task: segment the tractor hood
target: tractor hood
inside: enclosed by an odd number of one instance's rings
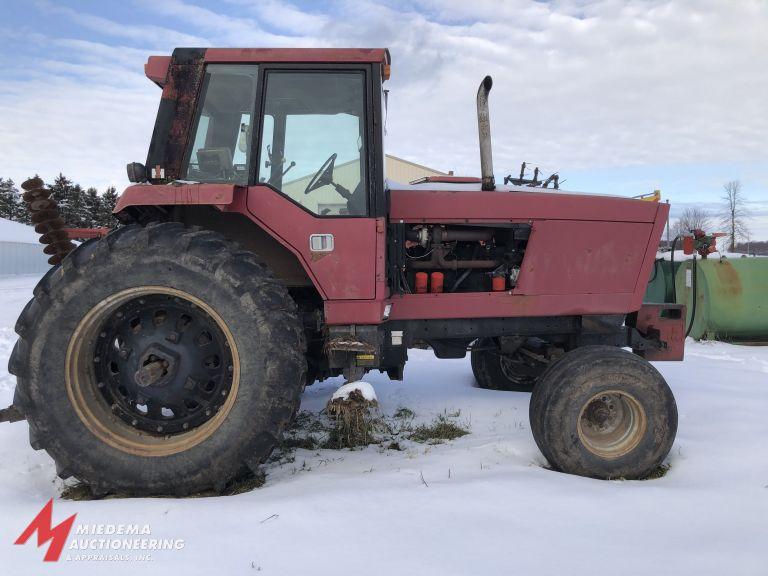
[[[555,220],[654,222],[660,210],[667,210],[669,205],[616,196],[573,192],[526,187],[500,186],[494,191],[482,191],[480,181],[469,183],[426,182],[407,185],[402,185],[390,182],[390,219],[394,221],[415,222],[455,222],[460,223],[542,219]]]

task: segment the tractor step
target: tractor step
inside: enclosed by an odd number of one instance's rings
[[[9,423],[25,420],[25,416],[15,407],[12,405],[4,409],[0,409],[0,422],[11,422]]]

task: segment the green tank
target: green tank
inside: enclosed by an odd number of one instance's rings
[[[695,265],[691,259],[675,265],[675,274],[677,302],[687,305],[686,327],[690,325],[692,314],[693,322],[689,335],[696,339],[707,339],[753,341],[768,341],[768,258],[747,258],[697,259]],[[696,302],[694,308],[693,295],[695,284]],[[654,287],[655,294],[661,289]]]
[[[653,303],[673,303],[674,296],[673,291],[673,280],[672,263],[667,260],[659,259],[655,261],[644,299],[644,302]],[[681,262],[675,262],[674,266],[675,272],[679,267]]]

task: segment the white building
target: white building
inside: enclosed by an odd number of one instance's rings
[[[39,243],[39,235],[35,232],[33,227],[5,219],[0,218],[0,276],[5,276],[27,274],[39,274],[48,270],[50,266],[47,262],[49,256],[43,253],[44,246]]]
[[[335,214],[346,207],[346,201],[330,186],[325,186],[308,195],[302,193],[309,183],[312,173],[293,180],[285,181],[282,188],[284,192],[293,198],[299,200],[303,206],[316,213],[327,213]],[[392,185],[405,184],[430,176],[444,176],[449,174],[391,155],[385,155],[385,177]],[[353,192],[360,180],[360,168],[359,159],[335,165],[334,172],[334,181]]]

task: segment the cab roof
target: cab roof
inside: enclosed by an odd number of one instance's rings
[[[389,77],[390,55],[388,49],[380,48],[202,48],[193,50],[204,51],[204,62],[209,63],[364,63],[380,63],[384,71],[384,79]],[[162,87],[165,83],[168,68],[172,60],[172,56],[150,56],[145,66],[145,73],[148,78]]]

